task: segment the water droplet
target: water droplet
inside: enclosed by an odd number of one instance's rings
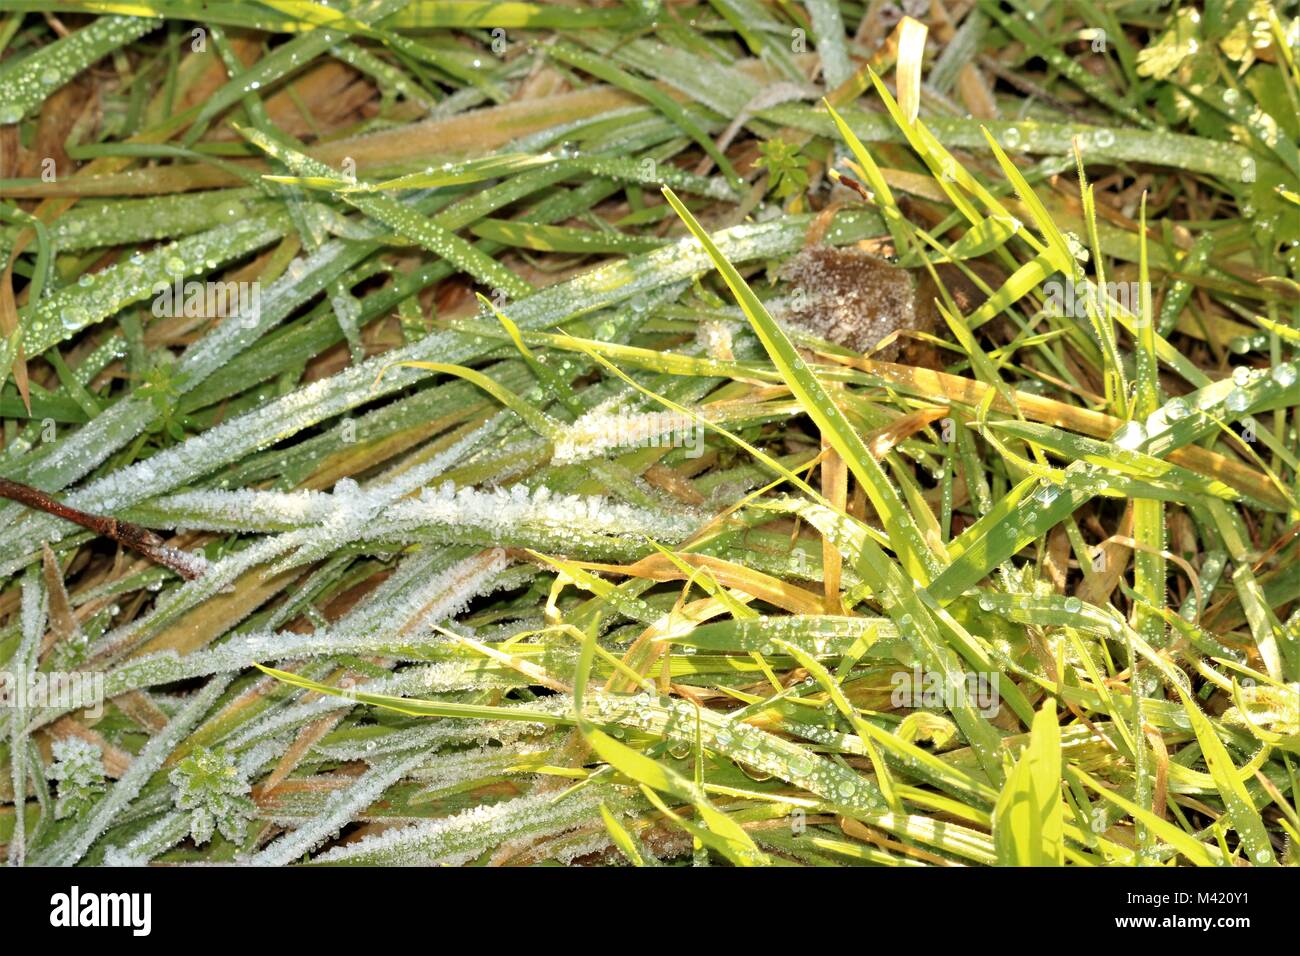
[[[1147,438],[1146,429],[1142,423],[1130,421],[1120,428],[1113,437],[1113,441],[1118,447],[1128,450],[1137,450]]]
[[[798,775],[806,775],[812,770],[814,763],[813,758],[805,753],[802,752],[791,758],[789,764],[791,769]]]
[[[1297,372],[1295,366],[1290,363],[1284,363],[1278,365],[1272,369],[1271,376],[1276,383],[1284,387],[1288,387],[1294,384],[1297,380]]]

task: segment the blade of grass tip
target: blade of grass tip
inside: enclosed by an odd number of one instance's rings
[[[939,571],[940,564],[881,466],[786,335],[732,264],[721,253],[708,234],[670,188],[664,187],[663,193],[676,212],[703,247],[729,287],[766,350],[798,401],[855,474],[887,529],[892,547],[912,578],[925,587]]]
[[[648,865],[633,837],[617,818],[610,812],[603,800],[599,807],[602,819],[613,843],[635,867],[644,867]]]
[[[1108,410],[1112,414],[1123,415],[1122,406],[1128,393],[1124,367],[1119,354],[1109,297],[1105,297],[1105,308],[1099,309],[1093,295],[1085,298],[1086,310],[1103,353],[1103,374]],[[1094,188],[1087,180],[1080,143],[1077,137],[1074,144],[1077,171],[1079,178],[1083,216],[1088,228],[1098,289],[1106,289],[1104,262],[1097,226]]]
[[[504,328],[536,378],[565,404],[566,408],[576,416],[581,414],[582,406],[569,384],[562,379],[557,373],[542,362],[528,346],[516,324],[499,310],[494,303],[481,293],[476,293],[482,307],[490,309]]]
[[[896,70],[896,81],[899,105],[909,122],[915,122],[919,114],[921,91],[921,72],[928,27],[908,15],[900,21]]]
[[[875,202],[883,215],[898,254],[903,256],[911,247],[907,233],[907,225],[890,188],[878,165],[864,145],[828,100],[823,99],[824,104],[841,135],[850,148],[858,165],[866,179]]]
[[[852,77],[853,69],[845,37],[846,32],[839,3],[831,0],[806,0],[805,4],[810,14],[816,49],[820,56],[825,81],[828,89],[835,89]]]
[[[999,866],[1059,866],[1064,864],[1064,806],[1061,795],[1061,779],[1062,769],[1060,731],[1053,700],[1049,697],[1034,717],[1029,742],[1006,780],[993,812],[993,833]]]
[[[1015,190],[1017,195],[1033,217],[1047,245],[1047,255],[1054,268],[1071,278],[1075,276],[1076,262],[1068,244],[1048,211],[1033,189],[987,128],[980,127],[999,165]]]
[[[946,149],[921,121],[910,122],[877,73],[868,66],[868,75],[889,115],[915,152],[923,159],[938,184],[958,211],[974,226],[984,219],[968,196],[973,196],[992,213],[1010,221],[1013,217],[995,196]],[[1027,231],[1020,236],[1037,251],[1042,253],[1043,247],[1037,237]],[[1003,249],[997,249],[998,256],[1009,267],[1014,261],[1010,253]]]

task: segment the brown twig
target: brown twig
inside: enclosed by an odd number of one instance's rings
[[[27,507],[47,513],[79,525],[135,551],[151,560],[172,570],[188,580],[196,579],[201,573],[194,561],[187,560],[189,556],[168,546],[157,534],[138,525],[111,517],[97,516],[72,507],[33,487],[0,477],[0,497],[15,501]]]

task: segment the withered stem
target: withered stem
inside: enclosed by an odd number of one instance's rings
[[[194,568],[172,556],[165,542],[155,533],[138,525],[111,517],[98,516],[72,507],[33,487],[0,477],[0,497],[15,501],[27,507],[47,513],[79,525],[135,551],[156,563],[167,567],[188,580],[199,576]]]

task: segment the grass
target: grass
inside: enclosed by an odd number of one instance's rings
[[[1296,347],[1300,340],[1300,13],[1293,2],[1190,6],[980,0],[900,23],[884,3],[726,0],[578,5],[478,2],[0,2],[0,673],[0,852],[10,864],[200,863],[935,866],[1293,866],[1300,863],[1300,594]],[[834,329],[869,321],[889,332],[862,353]],[[812,300],[837,317],[814,329],[799,320]]]

